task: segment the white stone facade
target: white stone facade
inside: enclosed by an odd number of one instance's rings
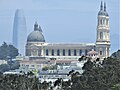
[[[74,57],[75,58],[79,57],[83,55],[85,55],[83,56],[87,55],[87,53],[93,49],[95,49],[95,44],[56,44],[40,43],[32,43],[32,44],[28,42],[27,44],[28,44],[26,47],[26,53],[27,51],[26,55],[29,56],[39,56],[46,57],[57,58],[59,59],[60,57],[65,59],[66,57],[66,59]]]
[[[110,31],[109,20],[109,16],[106,10],[106,3],[104,3],[104,8],[101,1],[101,8],[98,15],[98,20],[97,31],[96,46],[96,51],[97,51],[100,58],[105,58],[109,57],[109,54],[110,50],[109,52],[110,48]]]

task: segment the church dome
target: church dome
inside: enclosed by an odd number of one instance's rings
[[[28,35],[27,42],[45,42],[45,39],[42,33],[42,29],[40,27],[39,28],[37,23],[36,22],[34,26],[34,31],[32,32]]]

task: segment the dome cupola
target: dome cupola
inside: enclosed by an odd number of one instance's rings
[[[34,31],[29,34],[27,40],[27,42],[45,42],[45,39],[42,33],[42,30],[40,26],[38,26],[37,21],[34,25]]]

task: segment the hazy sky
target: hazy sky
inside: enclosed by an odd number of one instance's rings
[[[11,43],[12,39],[13,21],[16,8],[17,9],[23,9],[26,19],[27,25],[27,29],[28,35],[32,30],[33,32],[33,26],[36,20],[39,23],[42,28],[44,36],[45,36],[46,42],[59,43],[87,43],[87,42],[91,43],[95,43],[96,37],[97,16],[97,15],[100,8],[100,4],[101,0],[0,0],[0,45],[4,41]],[[110,23],[111,43],[111,52],[118,50],[119,47],[120,49],[120,32],[119,23],[120,19],[119,16],[119,2],[120,4],[119,0],[105,0],[107,4],[107,10],[109,14],[110,18]]]

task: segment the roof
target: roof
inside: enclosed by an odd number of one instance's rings
[[[98,52],[97,52],[92,49],[93,50],[88,52],[89,56],[91,54],[98,54]]]
[[[27,42],[45,42],[45,39],[42,33],[42,30],[40,26],[38,28],[38,24],[36,22],[34,26],[34,31],[29,34],[27,40]]]

